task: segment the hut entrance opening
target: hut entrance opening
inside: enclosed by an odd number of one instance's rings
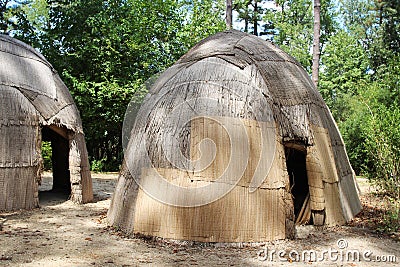
[[[51,154],[52,178],[52,185],[51,192],[61,195],[69,197],[71,193],[71,188],[69,166],[69,142],[67,132],[65,128],[58,127],[53,125],[49,126],[42,127],[42,141],[46,141],[51,143]]]
[[[301,144],[287,143],[285,146],[285,153],[287,169],[289,176],[290,182],[291,192],[293,199],[295,220],[296,224],[300,225],[305,224],[312,224],[310,204],[310,194],[307,174],[306,165],[306,149],[305,145]]]

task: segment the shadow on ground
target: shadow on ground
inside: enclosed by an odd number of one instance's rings
[[[39,201],[41,207],[46,206],[51,206],[58,205],[70,199],[69,195],[63,192],[59,192],[52,190],[53,182],[53,178],[51,172],[45,172],[42,176],[42,180],[41,184],[39,188]],[[93,202],[95,203],[99,201],[110,199],[113,193],[116,183],[116,178],[117,174],[113,173],[112,174],[107,174],[93,173],[92,176],[93,190],[94,198]],[[110,175],[114,176],[113,178],[109,178]]]

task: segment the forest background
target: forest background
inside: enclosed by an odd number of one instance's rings
[[[81,113],[91,164],[92,171],[118,171],[123,158],[122,137],[122,125],[127,105],[132,99],[139,104],[146,93],[145,80],[169,67],[199,41],[208,36],[225,29],[225,1],[199,0],[26,0],[14,1],[0,0],[0,33],[8,34],[31,45],[40,51],[56,69],[69,89]],[[400,0],[321,0],[320,60],[318,89],[329,107],[343,136],[351,163],[357,175],[366,176],[392,204],[386,216],[388,231],[399,230],[400,189]],[[311,75],[313,35],[313,0],[235,0],[233,4],[234,19],[233,28],[254,34],[271,41],[296,58]],[[49,144],[43,147],[46,168],[51,168],[51,153]]]

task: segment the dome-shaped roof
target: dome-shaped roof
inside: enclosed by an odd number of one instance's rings
[[[40,123],[44,125],[49,124],[61,125],[76,132],[82,132],[82,128],[78,110],[75,105],[70,93],[50,63],[36,50],[24,43],[6,35],[0,35],[0,72],[0,83],[3,93],[9,95],[9,101],[16,101],[22,97],[21,94],[31,103],[39,114]],[[3,120],[7,114],[12,115],[8,110],[4,110],[2,116]],[[31,109],[26,106],[22,108]]]
[[[42,55],[31,47],[11,37],[4,35],[0,35],[0,210],[30,209],[39,206],[38,188],[42,166],[42,140],[52,142],[53,189],[58,190],[60,189],[69,194],[74,202],[85,203],[93,199],[91,179],[87,151],[80,116],[70,93],[52,66],[45,59]]]
[[[290,237],[294,231],[293,225],[298,221],[309,221],[312,212],[315,224],[341,224],[350,219],[361,209],[351,168],[338,130],[328,108],[307,74],[297,61],[272,43],[242,32],[232,30],[215,34],[203,40],[158,77],[135,116],[136,109],[128,110],[125,125],[133,125],[132,131],[128,131],[130,139],[125,152],[125,159],[108,215],[110,222],[128,232],[177,239],[186,239],[210,242],[240,242],[263,241]]]
[[[296,140],[312,145],[312,135],[307,127],[311,123],[327,128],[332,119],[329,111],[321,96],[313,84],[309,76],[301,65],[292,57],[275,45],[258,37],[234,30],[217,33],[201,41],[171,67],[163,73],[150,91],[150,95],[159,95],[162,88],[165,92],[166,88],[170,91],[177,89],[166,85],[174,83],[178,79],[213,79],[213,77],[220,82],[219,78],[225,73],[216,71],[222,65],[222,69],[228,68],[233,72],[242,74],[236,83],[243,84],[244,80],[254,79],[248,83],[258,84],[252,87],[259,92],[251,97],[263,97],[269,104],[274,114],[275,119],[280,125],[281,136],[289,140]],[[235,91],[244,97],[248,94],[247,89],[240,93],[237,86],[233,85]],[[201,62],[206,62],[204,69],[201,69]],[[209,64],[209,60],[214,61],[212,69]],[[333,138],[341,140],[337,133]],[[193,73],[187,74],[188,69],[192,69]],[[194,63],[198,69],[193,68]]]

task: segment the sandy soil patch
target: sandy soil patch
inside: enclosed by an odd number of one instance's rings
[[[382,235],[356,221],[348,226],[316,229],[310,226],[299,227],[299,238],[295,240],[283,240],[239,248],[218,246],[186,245],[163,241],[146,240],[142,238],[127,238],[106,225],[105,217],[116,182],[117,174],[93,174],[95,202],[83,205],[76,205],[62,196],[47,192],[41,194],[41,208],[30,211],[19,211],[0,214],[0,266],[192,266],[346,266],[398,266],[400,261],[400,244],[396,236]],[[335,256],[329,260],[329,255],[325,254],[325,261],[317,262],[306,259],[305,262],[292,262],[288,252],[295,251],[300,254],[306,251],[316,251],[319,258],[324,251],[338,251],[338,258],[335,262]],[[370,250],[372,254],[368,258],[376,261],[380,255],[382,260],[391,261],[395,258],[396,262],[361,261],[346,260],[346,256],[341,260],[339,251],[347,252],[351,250],[363,252]],[[365,180],[361,179],[360,186],[363,192],[363,202],[367,209],[371,203],[370,188]],[[42,190],[50,189],[52,180],[50,174],[46,173],[44,179]],[[337,242],[341,239],[348,246],[339,250]],[[279,250],[286,252],[282,259],[287,261],[280,261],[277,254]],[[296,253],[292,253],[292,258],[296,258]],[[358,221],[366,219],[362,217]],[[264,258],[267,251],[267,259]]]

